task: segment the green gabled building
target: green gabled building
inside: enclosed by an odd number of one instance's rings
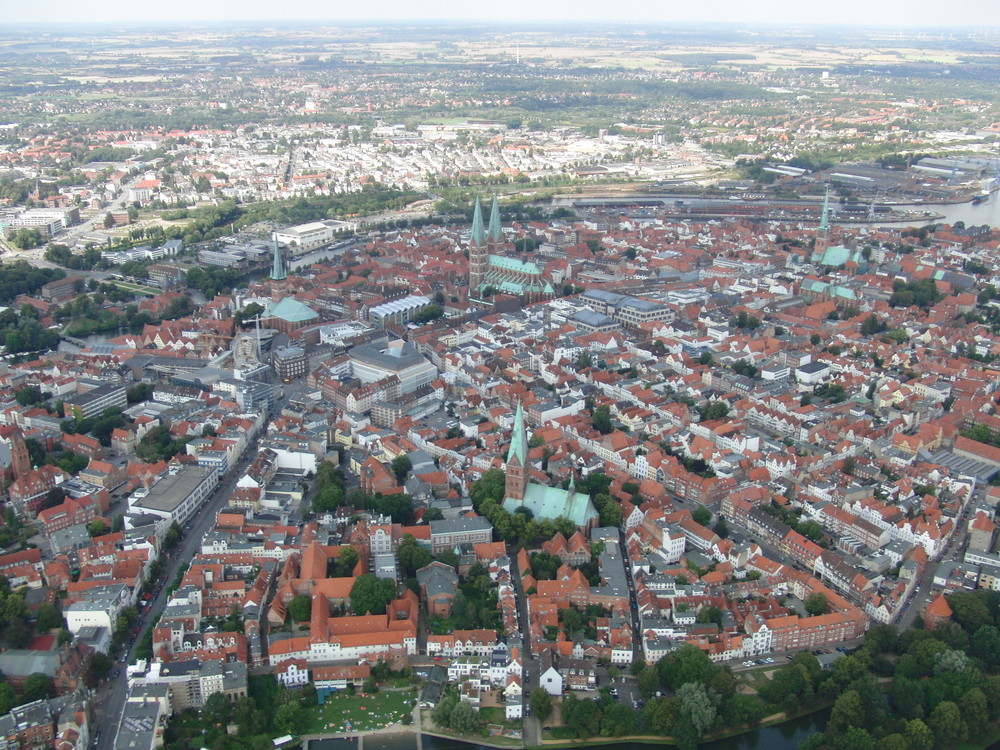
[[[529,469],[528,443],[522,408],[519,403],[516,412],[512,438],[507,458],[504,509],[511,513],[522,507],[530,510],[534,518],[549,520],[565,517],[578,527],[590,528],[596,525],[599,515],[588,494],[576,492],[572,482],[567,490],[535,483],[528,481]]]

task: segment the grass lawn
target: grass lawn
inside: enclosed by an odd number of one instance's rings
[[[309,710],[311,714],[306,733],[357,732],[377,730],[400,722],[403,715],[410,712],[416,699],[416,693],[407,691],[399,692],[381,692],[374,695],[349,695],[344,691],[329,694],[325,704]]]

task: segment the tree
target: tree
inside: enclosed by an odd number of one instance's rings
[[[679,700],[678,712],[679,728],[677,732],[679,744],[683,741],[689,741],[691,734],[696,739],[701,737],[713,724],[717,715],[719,699],[715,691],[698,682],[692,682],[681,685],[676,692]]]
[[[457,732],[464,734],[470,734],[478,730],[480,725],[479,714],[477,710],[469,703],[461,700],[454,708],[451,713],[450,720],[450,726]]]
[[[828,723],[828,729],[841,734],[851,727],[864,725],[865,714],[860,695],[856,690],[848,690],[839,696],[834,704]]]
[[[724,539],[728,537],[730,533],[727,522],[724,517],[720,515],[713,527],[713,531],[721,538]]]
[[[21,700],[26,703],[45,698],[50,698],[55,696],[55,687],[53,679],[46,674],[38,673],[32,673],[24,681],[22,689]]]
[[[39,631],[48,631],[63,626],[63,618],[58,608],[54,604],[48,603],[43,603],[36,609],[37,627]]]
[[[154,390],[153,384],[147,383],[139,383],[126,390],[127,402],[131,404],[147,401],[151,398]]]
[[[553,708],[552,696],[542,688],[536,688],[531,693],[529,699],[529,705],[534,716],[540,721],[544,721],[551,715]]]
[[[1000,632],[994,625],[983,625],[972,636],[970,644],[970,654],[982,661],[985,667],[992,672],[1000,671]]]
[[[970,736],[974,737],[982,735],[989,728],[989,716],[986,696],[980,688],[972,688],[964,694],[961,704],[962,717],[968,728]]]
[[[879,746],[868,730],[860,727],[850,727],[835,741],[835,747],[839,750],[875,750]],[[884,743],[880,746],[884,749],[887,745]]]
[[[920,718],[908,721],[906,725],[905,735],[908,745],[909,750],[932,750],[934,742],[934,736],[931,730]]]
[[[233,705],[229,700],[224,693],[216,692],[210,695],[205,702],[201,713],[204,720],[211,725],[222,726],[226,726],[230,721],[233,716]]]
[[[965,740],[968,734],[968,729],[962,717],[961,712],[954,701],[941,701],[931,713],[927,723],[934,735],[938,747],[951,747]]]
[[[712,513],[706,506],[699,505],[692,513],[693,520],[703,526],[707,526],[712,520]]]
[[[451,726],[451,716],[454,709],[458,703],[458,698],[454,693],[450,693],[442,697],[431,713],[431,717],[434,723],[439,727],[443,728]]]
[[[91,688],[95,687],[100,681],[105,679],[114,665],[114,661],[106,654],[100,651],[92,653],[84,676],[84,681],[87,686]]]
[[[360,559],[360,555],[354,547],[345,546],[340,548],[340,552],[334,564],[334,577],[351,577],[356,566]]]
[[[356,579],[350,593],[351,608],[354,613],[359,615],[366,614],[384,614],[388,603],[396,596],[395,584],[392,580],[379,578],[373,574],[363,574]]]
[[[712,401],[701,410],[701,420],[705,421],[720,420],[725,418],[729,413],[729,404],[724,401]]]
[[[830,606],[826,596],[822,592],[817,592],[807,597],[804,602],[804,606],[807,613],[813,616],[825,614],[830,611]]]
[[[713,606],[705,607],[699,611],[696,617],[696,622],[701,623],[715,623],[721,626],[722,614],[720,608]]]
[[[397,556],[400,564],[407,573],[407,575],[414,575],[415,571],[427,565],[431,562],[432,558],[431,552],[425,547],[419,544],[411,534],[404,535],[397,548]]]
[[[312,600],[308,595],[301,594],[296,596],[288,603],[287,612],[294,622],[304,622],[309,621],[311,616]]]
[[[25,386],[18,389],[14,392],[15,399],[20,406],[28,406],[36,404],[43,400],[42,394],[38,387],[32,386]]]
[[[477,511],[481,508],[483,503],[490,500],[498,504],[502,503],[505,497],[505,486],[506,478],[505,473],[497,469],[490,469],[481,476],[479,480],[473,483],[469,490],[469,494]]]
[[[273,725],[275,732],[283,734],[291,734],[296,735],[300,734],[304,723],[308,715],[297,702],[292,701],[279,706],[274,714]]]
[[[89,522],[86,526],[88,532],[91,537],[101,536],[107,533],[107,524],[103,518],[96,518]]]
[[[183,534],[182,530],[175,520],[173,521],[167,531],[164,538],[164,548],[167,550],[171,550],[175,548],[179,542]]]
[[[607,405],[600,405],[593,410],[592,417],[592,423],[594,428],[601,434],[609,434],[615,429],[611,418],[610,407]]]
[[[705,652],[691,644],[685,644],[659,661],[656,666],[656,670],[659,674],[662,683],[675,690],[687,682],[695,682],[707,684],[720,667],[712,662]]]
[[[392,460],[390,467],[398,482],[403,483],[406,477],[413,467],[411,460],[407,454],[401,454]]]
[[[646,669],[638,674],[638,688],[640,693],[645,699],[649,699],[659,690],[660,686],[659,678],[655,669]]]
[[[411,316],[411,320],[417,324],[422,325],[437,319],[444,315],[444,310],[441,305],[432,303],[418,310]]]
[[[19,703],[15,692],[12,686],[5,680],[0,681],[0,715],[6,715],[14,707]]]

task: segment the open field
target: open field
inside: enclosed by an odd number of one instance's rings
[[[328,696],[325,703],[310,710],[312,712],[306,733],[312,734],[338,732],[359,732],[380,730],[401,722],[403,715],[411,711],[415,701],[416,694],[409,691],[380,692],[374,695],[359,693],[351,695],[344,691],[339,691]]]

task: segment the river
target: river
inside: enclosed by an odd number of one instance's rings
[[[918,204],[900,205],[895,207],[904,210],[918,211],[922,210],[929,211],[934,214],[942,214],[946,218],[934,220],[935,222],[953,224],[959,220],[964,222],[966,226],[987,224],[993,227],[1000,227],[1000,192],[993,192],[987,200],[977,204],[970,202],[950,204]]]
[[[822,731],[830,711],[826,709],[816,713],[801,717],[779,725],[760,729],[737,736],[700,745],[698,750],[797,750],[799,744],[813,734]],[[416,734],[400,733],[367,736],[364,741],[364,750],[417,750]],[[424,735],[422,742],[423,750],[495,750],[490,747]],[[358,750],[358,741],[351,739],[332,739],[311,742],[308,750]],[[652,743],[621,742],[594,746],[603,750],[649,750],[657,745]],[[578,747],[587,746],[581,743]]]

